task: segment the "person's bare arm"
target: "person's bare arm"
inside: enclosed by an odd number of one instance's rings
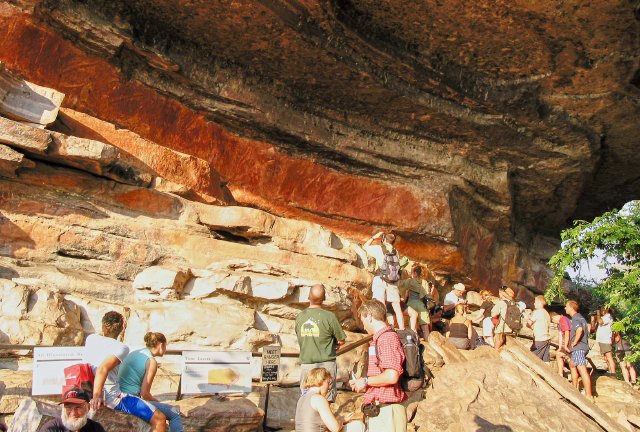
[[[111,355],[104,360],[98,367],[95,374],[93,390],[93,396],[91,402],[91,406],[95,412],[97,410],[104,404],[103,395],[103,389],[108,373],[114,368],[120,364],[120,360],[115,356]]]
[[[350,380],[349,382],[351,387],[353,391],[358,392],[364,391],[367,386],[376,387],[380,387],[393,385],[397,383],[400,377],[400,375],[398,371],[394,369],[385,369],[384,372],[376,376],[371,377],[367,378],[359,378],[355,380]]]
[[[570,331],[564,331],[563,334],[563,347],[567,352],[569,351],[569,347]]]
[[[370,246],[373,241],[374,240],[382,236],[383,232],[379,232],[377,233],[364,243],[363,247],[365,248],[369,246]]]
[[[533,326],[535,322],[536,321],[532,318],[534,317],[530,317],[527,322],[527,327],[532,328],[533,328]]]
[[[466,322],[468,330],[468,339],[471,340],[473,336],[473,329],[472,324],[470,320],[467,320]]]
[[[574,339],[571,344],[571,347],[575,347],[579,342],[582,336],[583,332],[583,328],[581,327],[579,327],[576,331],[574,338]]]
[[[146,364],[146,368],[144,376],[142,381],[140,393],[140,397],[145,400],[154,401],[158,400],[152,396],[151,391],[151,387],[157,371],[157,362],[155,358],[150,358]]]
[[[312,408],[316,410],[319,414],[322,421],[326,428],[331,432],[339,432],[342,428],[342,422],[338,421],[334,415],[331,411],[328,401],[324,397],[320,395],[314,395],[310,402]]]
[[[454,309],[457,305],[457,303],[455,304],[443,305],[442,307],[445,312],[447,312]]]

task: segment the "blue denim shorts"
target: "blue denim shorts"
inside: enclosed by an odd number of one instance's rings
[[[119,404],[115,408],[115,410],[128,414],[130,414],[140,418],[146,422],[149,423],[156,409],[152,404],[138,397],[130,395],[124,395]]]

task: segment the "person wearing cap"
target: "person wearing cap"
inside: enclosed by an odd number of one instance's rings
[[[451,319],[455,314],[455,309],[457,305],[466,305],[465,293],[466,291],[465,285],[461,283],[456,283],[451,291],[445,296],[443,304],[443,308],[444,312],[443,317],[447,319]]]
[[[61,416],[50,420],[41,427],[38,432],[105,432],[105,430],[99,423],[88,418],[90,396],[87,392],[75,387],[64,392],[60,403],[63,407],[61,412]]]

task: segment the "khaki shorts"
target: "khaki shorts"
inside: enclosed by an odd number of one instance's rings
[[[377,276],[373,278],[372,287],[372,297],[377,300],[385,304],[385,302],[399,302],[400,298],[398,289],[397,285],[389,283],[384,281],[381,277]]]
[[[406,432],[407,426],[406,408],[401,404],[394,404],[390,405],[387,405],[381,408],[379,415],[368,419],[369,432]]]

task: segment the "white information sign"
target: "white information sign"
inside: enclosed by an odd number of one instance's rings
[[[252,391],[251,380],[252,373],[251,360],[252,356],[251,352],[224,352],[202,351],[183,351],[183,362],[181,386],[181,393],[190,395],[197,394],[230,393],[248,393]]]
[[[281,354],[281,346],[263,346],[261,381],[266,383],[279,382],[279,374]]]
[[[80,346],[73,347],[34,347],[33,362],[32,389],[32,396],[60,395],[64,384],[64,369],[69,366],[82,362],[84,347]]]

